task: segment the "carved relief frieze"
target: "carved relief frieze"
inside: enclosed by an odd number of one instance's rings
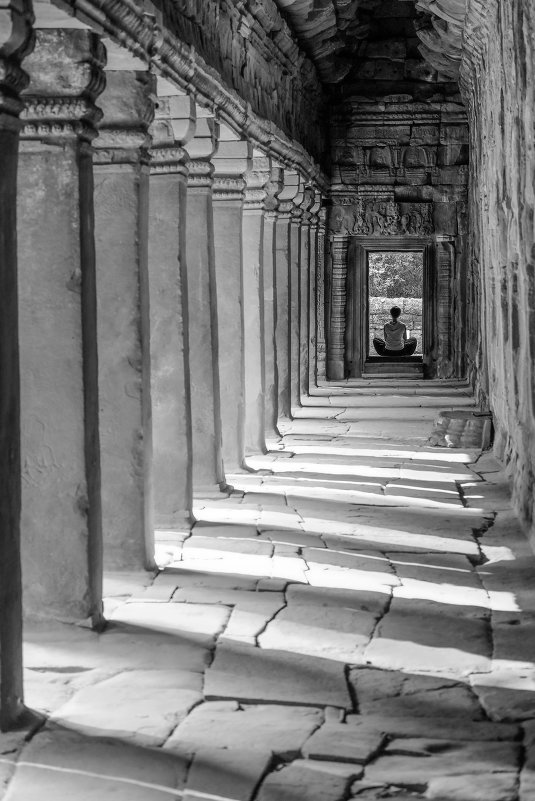
[[[383,199],[364,199],[360,196],[355,197],[337,198],[331,212],[331,233],[336,234],[361,235],[369,236],[402,235],[428,236],[434,232],[433,217],[433,203],[398,203],[393,200]]]

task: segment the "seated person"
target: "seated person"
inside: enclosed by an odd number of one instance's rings
[[[395,306],[389,311],[392,317],[392,321],[384,325],[384,340],[378,337],[374,337],[373,342],[376,352],[381,356],[410,356],[415,352],[417,341],[415,337],[407,338],[407,330],[405,325],[398,319],[401,313],[400,308]]]

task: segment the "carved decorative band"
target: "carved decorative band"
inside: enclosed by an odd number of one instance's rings
[[[49,98],[29,96],[24,99],[25,103],[21,116],[23,127],[21,134],[23,138],[60,137],[80,137],[86,139],[92,139],[96,137],[97,133],[95,126],[102,117],[102,112],[90,101],[84,98],[49,97]]]
[[[150,156],[148,150],[144,147],[132,147],[100,148],[95,148],[93,159],[95,164],[137,164],[148,165],[150,162]]]
[[[248,186],[245,191],[244,202],[244,207],[249,210],[263,210],[266,197],[266,193],[264,189],[258,188],[252,188]]]
[[[188,172],[188,162],[189,156],[184,148],[176,147],[158,147],[150,149],[150,163],[151,173],[156,174],[182,174],[187,176]]]
[[[330,217],[330,226],[332,234],[366,235],[364,236],[405,235],[426,236],[434,233],[433,210],[433,203],[397,203],[392,200],[382,199],[364,199],[357,196],[352,202],[333,206]]]
[[[223,176],[215,176],[213,184],[213,196],[214,200],[236,200],[241,201],[243,198],[243,193],[245,186],[245,181],[239,177],[238,178]]]
[[[211,187],[213,183],[213,174],[214,170],[213,166],[209,160],[193,160],[188,163],[188,186],[193,187]]]
[[[102,128],[98,130],[98,138],[95,142],[95,148],[112,149],[118,148],[123,149],[137,149],[141,148],[148,149],[152,142],[145,129],[118,128]]]

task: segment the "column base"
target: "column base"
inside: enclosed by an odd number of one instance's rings
[[[194,501],[205,500],[216,500],[229,495],[232,490],[226,483],[220,483],[222,484],[208,485],[194,488],[193,496]]]

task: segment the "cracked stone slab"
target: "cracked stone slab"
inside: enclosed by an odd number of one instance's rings
[[[15,771],[16,763],[19,758],[22,751],[26,744],[25,739],[28,734],[27,730],[13,732],[0,732],[0,799],[4,799],[4,792]]]
[[[307,740],[302,749],[303,755],[310,759],[364,764],[374,757],[379,750],[384,740],[382,733],[367,728],[349,726],[339,723],[326,723]]]
[[[269,622],[285,605],[285,601],[283,595],[279,593],[258,593],[250,594],[252,598],[243,600],[233,609],[228,623],[220,640],[236,640],[245,642],[255,645],[257,636],[265,629]]]
[[[480,528],[483,522],[481,515],[465,515],[466,510],[458,510],[454,507],[445,510],[428,508],[412,509],[401,507],[395,509],[377,508],[372,512],[362,507],[354,507],[354,519],[350,525],[326,532],[323,538],[327,547],[417,553],[459,553],[479,557],[479,550],[473,536],[473,528]]]
[[[456,484],[452,482],[439,482],[419,481],[415,479],[402,478],[388,483],[385,488],[385,495],[407,501],[408,505],[429,505],[430,507],[446,505],[461,507],[463,506]]]
[[[496,512],[505,511],[511,509],[511,489],[509,484],[505,481],[500,484],[493,484],[486,482],[474,484],[470,482],[460,484],[465,504],[470,508],[477,507],[487,511]]]
[[[233,801],[250,801],[256,788],[267,769],[271,760],[271,754],[249,749],[241,749],[237,751],[217,749],[210,750],[205,748],[196,752],[188,774],[186,787],[181,801],[196,801],[200,798],[221,798]]]
[[[181,636],[176,634],[156,632],[111,622],[101,634],[78,627],[56,624],[38,625],[26,624],[25,629],[24,662],[28,669],[57,671],[80,671],[98,669],[116,672],[125,669],[153,669],[155,664],[161,669],[176,669],[178,665],[184,670],[202,673],[209,661],[208,645],[192,641],[187,635]]]
[[[350,670],[349,680],[354,689],[358,702],[359,711],[363,715],[377,715],[412,718],[431,717],[445,721],[446,718],[465,718],[466,721],[482,719],[483,713],[476,696],[465,684],[434,676],[414,675],[367,668]]]
[[[508,661],[524,664],[535,664],[535,617],[533,613],[507,612],[494,611],[492,615],[493,643],[493,657],[496,663]]]
[[[51,721],[91,736],[112,736],[138,745],[157,746],[162,744],[176,726],[202,698],[202,674],[179,671],[160,670],[128,671],[78,691],[73,697],[51,715]]]
[[[375,780],[403,787],[410,787],[426,785],[434,778],[450,777],[468,774],[487,774],[515,772],[518,768],[520,756],[520,745],[508,742],[458,743],[438,740],[412,739],[395,739],[385,748],[385,755],[380,757],[365,769],[366,780]]]
[[[206,643],[210,644],[223,629],[229,617],[230,609],[217,605],[213,605],[169,603],[129,603],[120,607],[113,613],[112,620],[144,629],[178,635],[193,642]]]
[[[184,589],[195,588],[204,588],[213,591],[234,590],[255,591],[260,580],[256,577],[252,577],[221,571],[208,571],[196,566],[194,567],[189,566],[181,568],[173,568],[173,572],[166,570],[162,577],[180,591]],[[175,592],[172,599],[176,600],[179,593]]]
[[[295,531],[284,529],[265,529],[260,533],[259,537],[275,544],[285,544],[301,548],[312,546],[317,547],[324,547],[322,543],[318,541],[318,536],[307,534],[301,531]]]
[[[492,603],[487,591],[482,587],[481,578],[464,555],[456,554],[428,554],[424,556],[400,554],[388,554],[401,583],[401,587],[395,589],[394,596],[400,598],[428,600],[466,607],[478,607],[490,610]]]
[[[173,791],[183,789],[188,765],[184,760],[154,749],[141,748],[112,739],[89,738],[78,733],[53,726],[47,726],[27,744],[10,783],[3,801],[44,801],[64,799],[75,799],[79,801],[94,801],[98,799],[112,798],[116,801],[161,801],[164,797],[173,798]]]
[[[379,623],[374,637],[366,651],[366,659],[370,665],[392,670],[425,671],[446,674],[466,675],[475,672],[484,672],[490,669],[491,651],[488,622],[478,609],[444,605],[428,601],[394,598],[389,612]]]
[[[240,707],[235,701],[227,702],[207,702],[195,708],[177,728],[163,747],[178,754],[196,753],[203,749],[228,749],[236,752],[254,750],[288,759],[298,756],[303,744],[323,722],[323,714],[321,710],[310,707],[275,705],[244,705]]]
[[[183,557],[184,561],[195,559],[198,555],[202,559],[206,558],[206,550],[213,556],[220,555],[220,559],[231,558],[234,553],[237,558],[243,554],[248,555],[271,556],[273,549],[270,543],[259,540],[256,536],[256,529],[254,539],[230,539],[223,531],[215,536],[205,536],[197,535],[194,528],[192,536],[185,543],[183,549]]]
[[[497,774],[481,775],[467,774],[456,776],[448,776],[431,779],[427,787],[426,798],[438,801],[518,801],[517,788],[518,776],[515,772]]]
[[[206,700],[228,698],[234,698],[244,702],[273,702],[351,708],[352,704],[345,678],[343,665],[332,660],[294,654],[283,651],[262,649],[228,641],[218,645],[214,661],[205,674],[205,696]]]
[[[375,628],[377,617],[373,614],[351,609],[337,608],[333,606],[309,607],[292,605],[282,610],[259,637],[258,642],[262,649],[283,650],[297,654],[303,654],[338,661],[344,663],[359,663],[363,661],[364,651]]]
[[[352,780],[359,778],[362,773],[362,766],[355,765],[348,768],[337,763],[335,769],[328,763],[315,762],[311,760],[299,760],[297,762],[270,773],[264,781],[258,794],[258,801],[281,801],[285,799],[293,801],[341,801],[346,798],[347,789]]]
[[[369,612],[378,618],[383,614],[390,602],[390,593],[358,589],[357,591],[335,587],[321,587],[297,584],[290,584],[287,589],[286,594],[288,605],[292,607],[301,606],[330,606],[336,608],[344,608]]]
[[[461,741],[488,741],[515,740],[519,739],[520,729],[515,725],[482,721],[472,721],[464,717],[448,717],[437,719],[433,717],[418,716],[412,717],[405,715],[398,717],[388,714],[372,714],[346,715],[346,725],[365,727],[392,737],[425,738],[440,740]]]
[[[353,592],[370,591],[390,595],[391,588],[399,583],[395,575],[385,572],[369,570],[360,570],[324,564],[308,563],[307,579],[309,584],[316,587],[336,588],[355,591]]]
[[[532,664],[524,665],[506,661],[503,667],[495,666],[491,672],[470,676],[470,682],[482,705],[491,719],[498,721],[526,720],[535,717],[535,669]]]
[[[293,555],[288,552],[285,554],[279,551],[273,557],[271,561],[270,575],[274,578],[279,578],[294,582],[306,583],[308,579],[308,570],[306,562],[299,556]]]

